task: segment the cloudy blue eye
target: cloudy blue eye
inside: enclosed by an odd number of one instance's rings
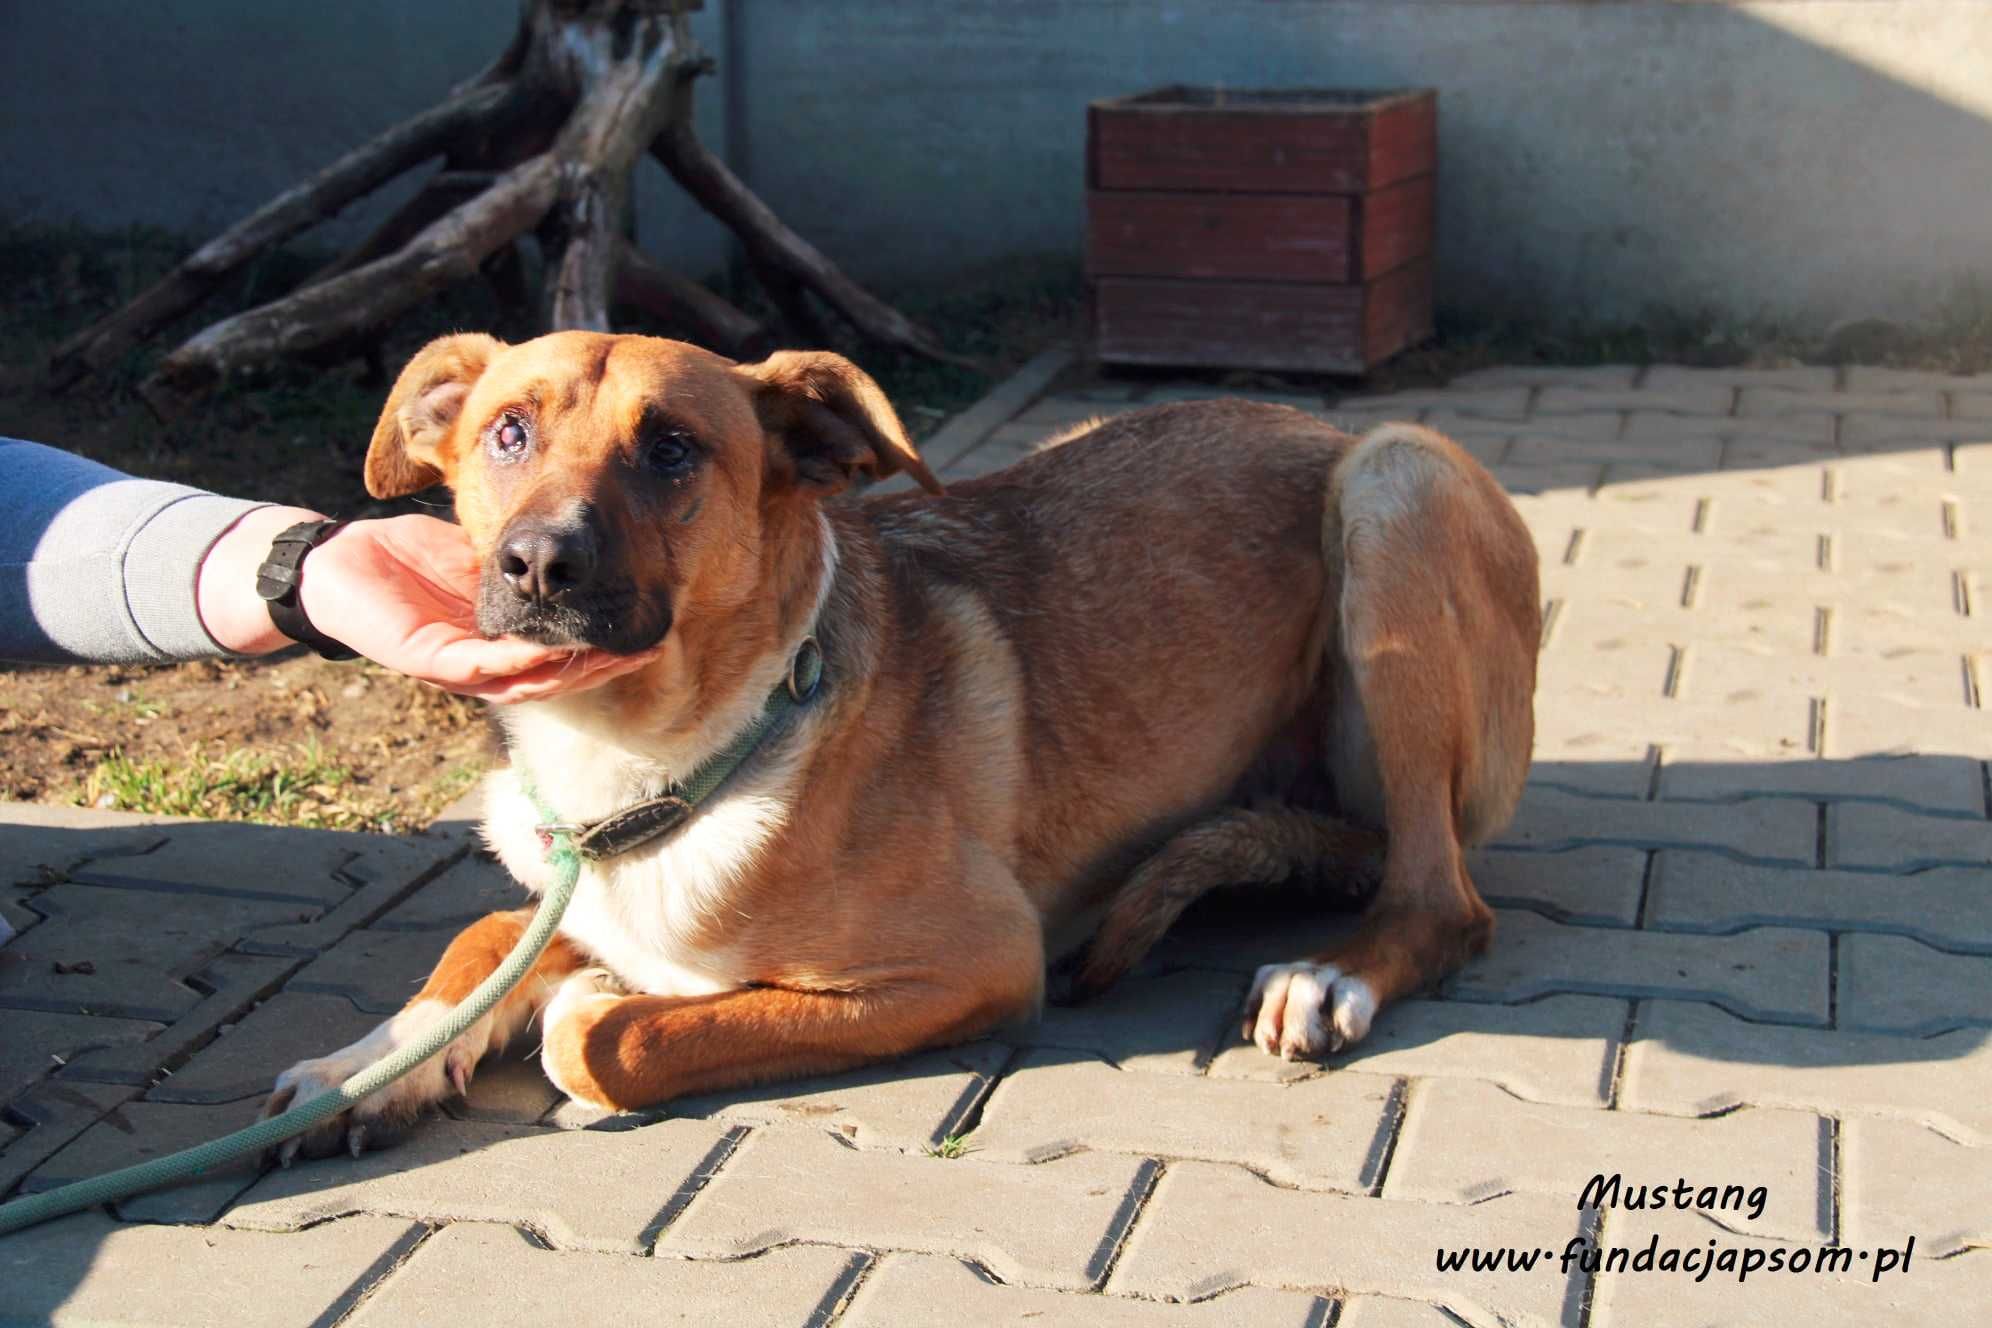
[[[531,444],[530,431],[523,418],[515,414],[507,413],[499,418],[492,431],[490,444],[492,451],[502,460],[517,460],[525,454]]]

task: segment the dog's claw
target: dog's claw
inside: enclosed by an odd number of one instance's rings
[[[279,1166],[284,1169],[290,1168],[294,1161],[302,1145],[302,1136],[295,1136],[286,1140],[279,1146],[277,1158]]]
[[[367,1135],[366,1127],[362,1124],[354,1123],[347,1132],[346,1142],[349,1153],[355,1159],[359,1159],[365,1150]]]
[[[473,1068],[466,1055],[459,1047],[452,1046],[446,1054],[445,1063],[446,1073],[458,1096],[467,1096]]]

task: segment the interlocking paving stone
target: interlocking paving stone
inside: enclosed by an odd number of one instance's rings
[[[538,1037],[521,1034],[505,1052],[487,1057],[477,1065],[466,1096],[445,1101],[442,1110],[456,1119],[479,1122],[528,1124],[542,1121],[553,1110],[568,1102],[546,1077],[537,1059]]]
[[[1499,909],[1496,943],[1448,982],[1447,993],[1467,999],[1515,1002],[1554,992],[1707,1000],[1750,1018],[1824,1025],[1829,1021],[1829,937],[1818,931],[1764,927],[1722,937],[1563,925],[1528,911]]]
[[[1909,370],[1851,364],[1845,368],[1845,386],[1849,392],[1872,393],[1907,391],[1911,392],[1967,390],[1986,381],[1983,375],[1965,375],[1939,371]]]
[[[1285,1186],[1362,1193],[1373,1182],[1395,1114],[1391,1101],[1394,1079],[1361,1073],[1335,1073],[1293,1085],[1141,1075],[1067,1053],[1039,1053],[1026,1057],[996,1088],[970,1141],[980,1161],[1035,1163],[1083,1149],[1237,1163],[1261,1172]]]
[[[1577,797],[1531,786],[1513,822],[1497,839],[1498,846],[1546,850],[1601,843],[1653,848],[1718,848],[1752,859],[1808,866],[1814,861],[1817,832],[1816,811],[1810,804],[1785,799],[1763,798],[1723,803],[1647,803],[1616,799]]]
[[[599,1328],[606,1314],[626,1313],[645,1324],[766,1326],[772,1328],[821,1323],[865,1263],[865,1256],[830,1248],[790,1247],[746,1262],[720,1263],[543,1249],[514,1227],[458,1222],[435,1232],[344,1322],[357,1328],[372,1325],[534,1324],[537,1328]]]
[[[1341,398],[1330,409],[1345,409],[1373,414],[1387,412],[1405,419],[1426,408],[1439,406],[1478,418],[1520,421],[1528,416],[1530,391],[1525,385],[1409,390],[1386,394]]]
[[[1885,657],[1823,656],[1754,650],[1732,646],[1697,644],[1688,654],[1680,678],[1680,696],[1713,699],[1767,693],[1772,696],[1881,693],[1913,706],[1950,707],[1962,701],[1959,658],[1954,652],[1910,646],[1891,649]],[[1854,755],[1860,752],[1828,750],[1835,755]]]
[[[1623,439],[1607,442],[1573,442],[1532,432],[1520,433],[1504,460],[1522,464],[1552,461],[1579,450],[1584,459],[1608,462],[1649,462],[1703,470],[1715,469],[1722,454],[1724,444],[1716,438],[1694,439],[1671,438],[1663,440]]]
[[[422,1227],[402,1221],[362,1216],[287,1236],[182,1226],[118,1224],[96,1214],[81,1214],[0,1239],[0,1283],[8,1292],[0,1301],[0,1324],[94,1325],[115,1323],[220,1328],[238,1324],[258,1328],[310,1328],[335,1321],[426,1234]]]
[[[1186,970],[1157,976],[1127,978],[1098,998],[1076,1006],[1047,1006],[1040,1020],[999,1028],[992,1036],[1013,1046],[1051,1047],[1090,1052],[1128,1069],[1194,1075],[1234,1025],[1233,1019],[1245,989],[1244,978],[1234,973]]]
[[[61,877],[66,871],[94,858],[147,852],[163,844],[174,826],[186,824],[176,818],[87,811],[67,806],[5,802],[4,820],[0,820],[0,884],[46,884]]]
[[[1933,390],[1905,390],[1881,392],[1855,392],[1822,393],[1779,387],[1745,387],[1740,392],[1735,413],[1742,418],[1767,417],[1825,412],[1840,414],[1863,411],[1921,418],[1942,418],[1945,413],[1944,394]]]
[[[477,1124],[438,1118],[418,1124],[398,1146],[354,1159],[342,1155],[273,1172],[250,1189],[223,1218],[233,1228],[294,1232],[329,1217],[356,1212],[387,1214],[433,1222],[460,1220],[523,1223],[544,1234],[554,1247],[641,1254],[683,1201],[682,1197],[725,1156],[731,1139],[720,1126],[698,1121],[664,1121],[615,1132]]]
[[[1896,932],[1949,948],[1992,954],[1992,896],[1981,872],[1961,868],[1941,869],[1905,876],[1845,871],[1751,866],[1714,854],[1665,851],[1656,856],[1649,888],[1647,926],[1694,932],[1723,932],[1764,925],[1808,926],[1847,931]]]
[[[260,1104],[248,1101],[212,1106],[173,1105],[134,1100],[117,1107],[39,1167],[23,1184],[23,1192],[38,1192],[152,1160],[209,1141],[256,1122]],[[180,1223],[212,1222],[259,1175],[259,1163],[247,1159],[216,1170],[195,1181],[135,1196],[118,1203],[119,1216],[129,1221]]]
[[[1648,855],[1639,849],[1600,847],[1549,853],[1485,851],[1469,856],[1470,875],[1484,898],[1493,903],[1506,905],[1527,904],[1545,908],[1561,920],[1603,925],[1631,926],[1636,922]]]
[[[163,845],[140,856],[101,856],[71,874],[73,880],[130,888],[147,888],[271,899],[285,899],[326,906],[342,901],[358,886],[382,879],[412,878],[446,852],[439,844],[410,837],[369,836],[343,832],[216,822],[172,826]]]
[[[315,907],[291,902],[197,894],[162,895],[155,892],[63,884],[36,895],[35,906],[47,919],[0,952],[0,1004],[171,1022],[201,1003],[204,994],[183,981],[224,951],[248,927],[281,919],[294,919],[301,908],[315,913]]]
[[[439,841],[437,861],[410,877],[388,876],[362,884],[346,898],[311,921],[259,927],[248,932],[236,946],[240,952],[296,957],[318,955],[356,928],[366,926],[419,891],[456,858],[467,852],[467,844],[453,848]],[[433,826],[427,834],[439,838],[468,839],[469,829],[437,831]]]
[[[1101,1153],[1078,1154],[1028,1168],[976,1161],[973,1154],[956,1160],[856,1151],[817,1131],[754,1131],[658,1242],[658,1253],[724,1258],[743,1257],[793,1240],[898,1249],[976,1259],[1007,1283],[1080,1290],[1096,1285],[1153,1175],[1153,1162]]]
[[[1605,390],[1631,387],[1641,372],[1641,366],[1621,364],[1606,364],[1587,366],[1497,366],[1469,371],[1452,378],[1451,387],[1490,387],[1561,385]]]
[[[460,929],[491,913],[523,908],[532,902],[527,892],[496,861],[473,853],[452,866],[372,924],[374,930]]]
[[[1419,1301],[1372,1296],[1359,1296],[1344,1301],[1341,1315],[1335,1320],[1336,1328],[1456,1328],[1463,1321],[1438,1306]]]
[[[1009,1048],[993,1042],[952,1048],[839,1075],[789,1081],[715,1095],[674,1100],[667,1107],[669,1114],[743,1125],[794,1125],[834,1131],[860,1148],[920,1153],[942,1141],[987,1091],[990,1081],[1012,1055]],[[586,1120],[586,1109],[570,1103],[562,1107],[557,1123],[572,1125]]]
[[[283,992],[264,1003],[235,1025],[225,1026],[220,1035],[147,1095],[153,1100],[194,1104],[219,1103],[267,1095],[276,1076],[299,1060],[326,1055],[358,1039],[380,1023],[380,1017],[359,1011],[343,997]]]
[[[1924,815],[1879,804],[1842,803],[1828,808],[1826,823],[1827,865],[1898,872],[1918,871],[1926,867],[1957,865],[1981,869],[1992,865],[1992,821]]]
[[[1625,1001],[1589,996],[1554,996],[1518,1006],[1412,999],[1393,1004],[1380,1013],[1367,1039],[1331,1058],[1329,1074],[1350,1070],[1368,1075],[1408,1077],[1438,1076],[1488,1080],[1527,1100],[1603,1107],[1629,1006]],[[1250,1043],[1229,1048],[1210,1065],[1209,1077],[1290,1079],[1313,1071],[1316,1067],[1271,1057]]]
[[[0,1148],[0,1194],[5,1194],[11,1187],[113,1109],[139,1092],[137,1086],[58,1082],[37,1084],[7,1104],[7,1111],[24,1126]]]
[[[239,1017],[263,995],[273,990],[295,965],[295,960],[226,954],[202,966],[195,981],[209,992],[160,1032],[143,1042],[136,1041],[84,1051],[69,1061],[60,1072],[60,1078],[148,1085],[160,1071],[206,1040],[222,1023]]]
[[[1981,1302],[1992,1262],[1980,1251],[1949,1260],[1930,1259],[1919,1241],[1910,1269],[1898,1268],[1875,1281],[1873,1260],[1852,1259],[1850,1271],[1821,1273],[1813,1263],[1821,1247],[1816,1243],[1799,1245],[1725,1233],[1696,1214],[1671,1211],[1619,1213],[1605,1225],[1605,1247],[1623,1246],[1637,1255],[1657,1238],[1658,1249],[1708,1256],[1711,1238],[1732,1255],[1732,1269],[1740,1266],[1744,1251],[1758,1251],[1766,1261],[1778,1250],[1789,1260],[1804,1250],[1808,1267],[1801,1274],[1759,1272],[1739,1283],[1737,1271],[1713,1271],[1702,1281],[1694,1273],[1638,1272],[1602,1273],[1597,1277],[1590,1323],[1597,1328],[1647,1328],[1651,1325],[1751,1325],[1933,1324],[1957,1322],[1961,1306]]]
[[[1695,1188],[1708,1184],[1764,1187],[1763,1217],[1753,1220],[1748,1207],[1720,1212],[1717,1220],[1730,1229],[1799,1240],[1831,1237],[1831,1141],[1823,1121],[1808,1113],[1765,1109],[1743,1110],[1709,1121],[1526,1103],[1485,1082],[1434,1079],[1413,1083],[1382,1197],[1468,1204],[1511,1190],[1576,1202],[1594,1176],[1621,1175],[1625,1187],[1672,1186],[1682,1178]]]
[[[1702,764],[1753,769],[1781,762],[1809,759],[1809,741],[1814,721],[1812,703],[1806,695],[1738,692],[1716,698],[1685,700],[1662,697],[1657,689],[1645,695],[1606,696],[1584,693],[1538,694],[1538,758],[1626,759],[1650,746],[1664,748],[1666,766],[1657,785],[1662,797],[1689,797],[1683,788],[1710,790],[1700,796],[1746,796],[1755,791],[1748,785],[1733,791],[1717,777],[1702,778]],[[1592,789],[1622,787],[1624,796],[1643,798],[1653,783],[1635,783],[1629,778],[1608,783],[1591,782]],[[1535,772],[1536,782],[1558,782],[1546,772]],[[1560,641],[1544,658],[1563,653]],[[1648,772],[1649,762],[1640,760],[1641,771]],[[1691,771],[1678,768],[1696,762]]]
[[[1071,1293],[999,1285],[960,1261],[927,1255],[889,1254],[873,1270],[839,1322],[854,1328],[956,1328],[963,1324],[1084,1324],[1091,1328],[1265,1328],[1320,1328],[1329,1321],[1329,1302],[1303,1293],[1247,1287],[1190,1306],[1107,1296],[1076,1297]]]
[[[1853,1245],[1901,1244],[1915,1235],[1919,1253],[1936,1259],[1968,1246],[1992,1246],[1992,1148],[1964,1146],[1927,1129],[1894,1122],[1854,1118],[1841,1125],[1842,1240]]]
[[[160,1031],[162,1025],[144,1021],[32,1010],[0,1009],[0,1026],[6,1033],[0,1040],[0,1105],[6,1102],[36,1082],[54,1076],[60,1067],[88,1049],[144,1041]]]
[[[454,935],[446,931],[413,932],[364,930],[351,933],[298,972],[287,985],[287,991],[343,996],[361,1011],[386,1016],[400,1010],[422,986]]]
[[[1967,1029],[1928,1039],[1749,1023],[1710,1006],[1668,1001],[1643,1004],[1625,1060],[1621,1108],[1675,1115],[1708,1115],[1741,1105],[1791,1108],[1840,1115],[1874,1115],[1927,1125],[1950,1136],[1981,1144],[1992,1142],[1992,1100],[1981,1090],[1992,1070],[1992,1040],[1983,1029]]]
[[[1617,410],[1601,410],[1590,413],[1568,413],[1549,416],[1537,416],[1507,427],[1518,441],[1554,443],[1607,443],[1620,437],[1623,430],[1623,413]],[[1579,456],[1590,459],[1588,447],[1581,450],[1567,447],[1560,453],[1550,449],[1547,454],[1531,459],[1540,462],[1552,461]],[[1433,410],[1429,418],[1467,418],[1447,409]]]
[[[1281,1190],[1239,1168],[1196,1162],[1170,1163],[1110,1278],[1109,1292],[1179,1300],[1199,1299],[1233,1287],[1258,1284],[1406,1297],[1443,1303],[1474,1322],[1489,1317],[1505,1323],[1550,1325],[1565,1322],[1578,1305],[1582,1283],[1542,1269],[1530,1275],[1435,1271],[1435,1248],[1539,1243],[1558,1250],[1579,1228],[1574,1202],[1511,1193],[1471,1207],[1400,1202]]]
[[[1958,1027],[1992,1025],[1992,956],[1946,954],[1910,938],[1897,936],[1851,935],[1841,938],[1838,953],[1838,1027],[1856,1030],[1921,1035]]]
[[[1835,389],[1840,371],[1832,366],[1792,366],[1771,368],[1719,367],[1686,367],[1666,365],[1655,365],[1646,369],[1640,381],[1643,387],[1656,391],[1711,383],[1734,387],[1777,387],[1818,392],[1830,392]]]
[[[1663,441],[1668,438],[1715,438],[1726,440],[1746,439],[1761,442],[1795,442],[1833,444],[1836,430],[1831,414],[1796,414],[1783,417],[1739,419],[1725,415],[1686,415],[1657,410],[1634,408],[1625,414],[1624,438]]]

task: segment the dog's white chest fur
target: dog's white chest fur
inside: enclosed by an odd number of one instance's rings
[[[740,987],[757,976],[740,970],[726,945],[713,946],[711,937],[737,931],[753,921],[739,906],[738,888],[760,852],[785,822],[792,769],[778,761],[703,805],[690,821],[671,835],[618,857],[585,864],[560,930],[632,991],[666,995],[704,995]],[[661,791],[662,780],[645,774],[648,763],[602,742],[601,736],[529,721],[513,728],[514,746],[526,757],[549,805],[567,820],[592,820]],[[535,827],[543,818],[515,770],[505,770],[488,780],[485,838],[508,871],[537,895],[552,877]]]

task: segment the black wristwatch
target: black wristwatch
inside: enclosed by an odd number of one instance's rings
[[[301,566],[307,553],[333,536],[343,523],[334,519],[295,524],[276,535],[267,559],[258,567],[256,587],[259,597],[264,600],[272,622],[285,636],[310,647],[327,660],[347,660],[359,657],[357,652],[322,633],[313,626],[301,604]]]

